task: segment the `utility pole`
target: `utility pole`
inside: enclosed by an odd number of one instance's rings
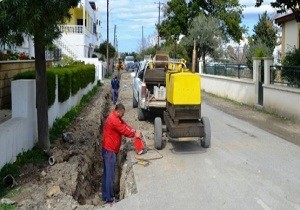
[[[192,62],[192,72],[195,73],[196,61],[196,39],[194,39],[193,42],[193,47]]]
[[[154,3],[160,5],[158,7],[159,11],[158,18],[158,28],[160,25],[160,16],[161,4],[163,4],[159,1],[158,3],[154,2]],[[159,30],[157,30],[157,45],[158,49],[160,45],[160,41]]]
[[[115,49],[116,45],[116,25],[114,25],[114,45],[113,45]]]
[[[116,35],[116,50],[118,58],[119,58],[118,44],[118,37]]]
[[[110,73],[109,62],[109,0],[107,0],[107,40],[106,51],[107,67],[108,72]]]
[[[142,51],[144,48],[144,38],[143,29],[143,25],[142,27]]]

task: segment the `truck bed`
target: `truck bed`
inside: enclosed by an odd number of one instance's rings
[[[150,86],[150,84],[165,85],[165,83],[166,73],[164,68],[155,68],[151,69],[147,69],[144,76],[144,80],[148,87],[148,83]]]

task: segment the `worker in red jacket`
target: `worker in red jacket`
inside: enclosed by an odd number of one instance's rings
[[[141,130],[135,130],[125,122],[122,118],[125,112],[125,108],[123,104],[119,103],[112,112],[108,116],[104,125],[103,135],[102,150],[102,154],[104,165],[102,180],[102,200],[108,203],[112,203],[115,202],[114,185],[116,158],[121,146],[122,136],[125,136],[131,138],[136,137],[141,138]]]

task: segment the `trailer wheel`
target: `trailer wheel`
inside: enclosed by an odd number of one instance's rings
[[[138,107],[138,103],[134,96],[134,93],[133,96],[133,108],[137,108]]]
[[[160,150],[161,148],[162,150],[162,121],[160,117],[156,117],[154,123],[154,144],[155,148]]]
[[[146,113],[144,112],[147,112],[140,107],[140,103],[138,103],[138,120],[140,121],[144,121],[146,118]]]
[[[211,143],[211,131],[210,122],[208,118],[206,117],[202,117],[202,119],[204,130],[204,135],[202,140],[201,141],[201,146],[204,148],[209,148]]]

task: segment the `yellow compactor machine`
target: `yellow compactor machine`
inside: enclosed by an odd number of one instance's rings
[[[160,117],[156,117],[154,123],[154,141],[156,149],[162,149],[162,135],[165,131],[169,141],[197,141],[202,147],[206,148],[210,147],[211,137],[211,131],[209,119],[206,117],[201,116],[201,79],[199,74],[185,67],[185,61],[181,59],[170,59],[168,63],[168,69],[166,72],[166,109],[163,116],[166,127],[164,130],[162,126],[162,120]]]

